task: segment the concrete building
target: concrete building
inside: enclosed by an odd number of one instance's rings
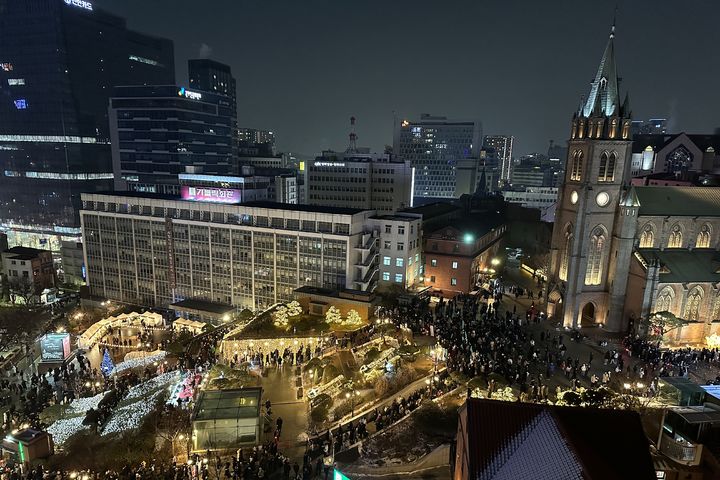
[[[115,88],[109,109],[115,189],[144,192],[175,193],[179,191],[178,174],[187,172],[211,175],[231,175],[237,171],[232,154],[233,136],[233,115],[230,97],[213,93],[194,91],[172,85],[159,86],[128,86]]]
[[[268,200],[271,181],[269,177],[255,176],[252,168],[245,167],[242,172],[245,175],[239,176],[203,175],[199,174],[178,174],[179,189],[181,198],[189,200],[208,200],[223,203],[233,203]]]
[[[378,285],[378,260],[380,239],[373,236],[375,211],[345,208],[280,204],[270,202],[224,203],[227,197],[197,197],[195,201],[171,195],[143,194],[130,192],[83,195],[82,223],[88,286],[92,294],[120,302],[149,306],[166,306],[189,298],[254,310],[263,309],[277,302],[293,300],[293,291],[302,286],[312,286],[341,291],[372,292]]]
[[[297,177],[294,175],[286,174],[284,175],[276,175],[269,189],[269,198],[277,203],[298,204],[299,195]]]
[[[633,137],[639,135],[658,134],[663,135],[667,133],[667,119],[661,118],[655,118],[657,119],[641,120],[633,120],[631,124],[631,133]]]
[[[446,297],[452,297],[460,293],[469,293],[477,289],[493,267],[492,259],[497,257],[506,228],[501,218],[482,215],[482,217],[465,218],[431,232],[423,235],[423,250],[425,259],[424,276],[424,283],[436,293]]]
[[[422,257],[422,215],[409,213],[396,213],[398,214],[376,216],[371,219],[373,230],[380,240],[380,286],[386,288],[392,285],[408,289],[422,283],[423,270]]]
[[[343,207],[377,210],[378,212],[389,213],[412,206],[413,177],[410,162],[401,160],[391,154],[380,154],[370,153],[368,149],[360,148],[344,152],[324,151],[321,156],[305,166],[305,181],[307,197],[306,202],[310,205],[331,205]]]
[[[541,220],[549,222],[554,222],[555,206],[557,202],[559,189],[556,187],[527,187],[522,190],[506,190],[501,192],[506,202],[518,204],[526,208],[530,208],[540,210],[541,214]]]
[[[633,138],[631,168],[631,175],[635,177],[664,174],[668,179],[685,180],[692,180],[702,173],[712,174],[716,176],[720,173],[720,134],[691,134],[682,133],[670,135],[639,135]]]
[[[64,278],[64,282],[77,285],[84,283],[85,275],[85,269],[82,242],[65,241],[62,242],[60,251],[62,263],[62,271]]]
[[[446,117],[422,114],[419,121],[403,120],[395,126],[393,152],[409,162],[415,170],[414,196],[430,198],[456,198],[456,167],[459,160],[470,158],[479,158],[482,141],[482,129],[479,121],[460,121],[450,120]]]
[[[483,148],[487,153],[490,162],[499,166],[500,170],[500,181],[506,183],[510,183],[512,172],[512,156],[514,137],[502,135],[486,135],[483,140]]]
[[[43,289],[55,287],[56,279],[52,253],[47,250],[42,250],[26,247],[17,246],[0,253],[0,259],[2,260],[3,272],[10,286],[12,296],[13,290],[21,294],[27,294],[27,298],[22,300],[31,301],[40,295]]]
[[[555,171],[549,168],[544,168],[539,165],[521,165],[515,165],[512,171],[510,183],[514,186],[531,187],[547,187],[552,186],[555,180]]]

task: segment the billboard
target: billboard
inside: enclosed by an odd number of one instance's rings
[[[70,333],[51,333],[43,336],[40,340],[41,361],[64,361],[70,354]]]
[[[209,187],[181,186],[181,198],[184,200],[209,202],[220,203],[241,203],[241,190]]]

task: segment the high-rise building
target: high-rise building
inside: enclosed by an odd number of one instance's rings
[[[359,148],[351,151],[341,152],[327,151],[305,166],[305,183],[307,190],[307,203],[311,205],[331,205],[351,208],[370,209],[385,213],[391,213],[403,208],[412,207],[413,170],[408,160],[401,160],[389,153],[380,154],[370,153],[368,149]]]
[[[238,171],[232,155],[232,116],[230,98],[224,95],[197,91],[171,85],[159,86],[125,86],[115,88],[110,104],[110,116],[113,163],[116,189],[164,193],[178,193],[178,175],[182,173],[195,173],[211,175],[232,175]]]
[[[113,179],[107,105],[113,86],[120,84],[174,84],[173,42],[128,30],[124,19],[99,10],[89,1],[38,0],[30,1],[0,0],[0,138],[0,229],[8,231],[10,243],[59,250],[61,240],[78,240],[80,235],[79,218],[80,192],[112,189]]]
[[[509,183],[512,175],[512,158],[514,137],[503,135],[486,135],[483,140],[483,150],[485,150],[490,163],[496,163],[500,169],[500,182]]]
[[[435,198],[456,198],[456,165],[459,160],[474,157],[478,159],[482,140],[481,125],[479,121],[459,121],[449,120],[445,117],[422,114],[419,121],[404,120],[396,125],[394,134],[393,153],[410,162],[415,171],[414,178],[414,195],[418,197]]]
[[[631,130],[632,135],[646,135],[650,134],[659,135],[667,134],[667,119],[659,118],[655,119],[643,120],[636,120],[632,121]]]
[[[237,118],[237,108],[236,81],[232,74],[230,66],[208,59],[196,59],[188,61],[188,67],[189,87],[196,90],[220,94],[230,97],[232,114],[233,118]]]
[[[238,129],[238,140],[243,144],[269,144],[273,149],[275,145],[275,136],[273,131],[243,127]]]

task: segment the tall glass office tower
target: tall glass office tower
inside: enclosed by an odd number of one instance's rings
[[[59,240],[74,240],[80,237],[79,214],[80,193],[112,189],[113,181],[108,115],[108,102],[114,85],[153,84],[174,84],[173,42],[128,30],[124,19],[99,10],[91,2],[82,0],[0,0],[0,231],[8,232],[10,243],[59,250]]]

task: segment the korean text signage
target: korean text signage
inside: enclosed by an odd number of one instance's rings
[[[64,0],[64,2],[68,5],[85,9],[91,11],[93,10],[93,6],[92,3],[84,0]]]
[[[45,334],[40,340],[41,360],[44,361],[62,361],[70,355],[70,335],[67,333],[62,333],[56,334]]]
[[[198,201],[220,203],[241,203],[241,193],[239,190],[208,187],[181,186],[181,198],[184,200]]]

